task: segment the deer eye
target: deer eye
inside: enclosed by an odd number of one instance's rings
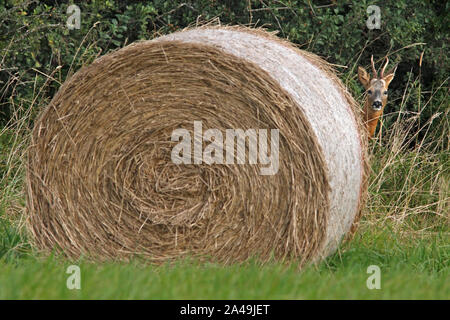
[[[386,95],[388,94],[388,91],[384,91],[383,94]]]
[[[368,90],[368,94],[371,95],[372,94],[372,90]]]

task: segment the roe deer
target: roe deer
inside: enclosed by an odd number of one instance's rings
[[[382,116],[384,108],[387,102],[388,94],[388,86],[393,79],[395,74],[395,69],[386,75],[384,73],[389,60],[386,56],[386,62],[382,69],[378,78],[372,55],[371,62],[373,74],[373,78],[370,78],[370,76],[363,67],[359,66],[358,69],[358,78],[366,90],[367,96],[364,107],[365,121],[368,131],[369,139],[373,137],[376,129],[379,118]]]

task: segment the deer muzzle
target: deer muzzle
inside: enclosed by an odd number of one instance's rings
[[[381,110],[382,106],[382,102],[380,101],[374,101],[372,104],[372,109],[376,111],[377,111]]]

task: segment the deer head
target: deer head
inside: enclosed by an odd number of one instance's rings
[[[388,94],[388,86],[393,79],[395,74],[395,69],[387,74],[385,76],[385,70],[390,59],[386,58],[386,62],[381,70],[379,78],[376,70],[372,55],[371,62],[373,75],[372,79],[364,68],[360,66],[358,68],[358,78],[366,90],[367,96],[364,107],[365,119],[369,136],[369,137],[373,137],[379,119],[383,113],[384,108],[387,102]]]

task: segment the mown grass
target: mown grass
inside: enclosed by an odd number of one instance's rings
[[[171,265],[154,266],[143,264],[141,260],[129,263],[111,263],[95,264],[84,261],[69,261],[52,256],[40,258],[30,252],[14,254],[17,249],[14,244],[0,260],[0,299],[7,299],[450,299],[450,255],[448,235],[439,233],[435,235],[421,238],[414,236],[401,238],[387,225],[375,229],[367,228],[356,236],[351,242],[347,243],[334,255],[318,265],[312,265],[299,272],[294,263],[285,266],[274,262],[261,267],[256,261],[240,265],[223,266],[211,263],[203,264],[187,260],[179,261]],[[66,273],[67,267],[72,264],[79,265],[81,272],[81,290],[69,290],[65,284],[70,274]],[[381,271],[381,289],[368,290],[366,283],[368,276],[367,268],[371,265],[378,265]],[[6,237],[2,231],[1,238]]]

